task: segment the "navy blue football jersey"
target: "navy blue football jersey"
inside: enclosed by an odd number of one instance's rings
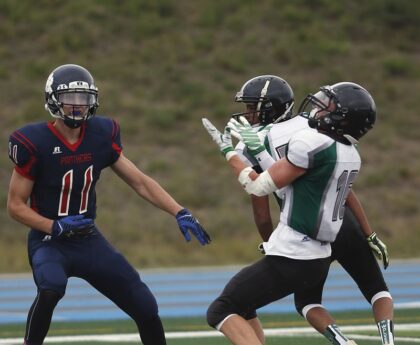
[[[111,165],[117,161],[122,151],[119,126],[114,120],[96,116],[85,122],[81,128],[81,136],[76,143],[70,144],[55,128],[51,122],[47,122],[31,124],[17,130],[10,136],[9,145],[9,156],[15,164],[15,170],[25,177],[34,181],[34,185],[30,200],[30,207],[41,215],[51,219],[57,219],[69,215],[81,214],[88,218],[96,218],[96,199],[95,186],[103,169]]]

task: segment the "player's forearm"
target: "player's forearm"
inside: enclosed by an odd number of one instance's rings
[[[232,157],[228,160],[229,167],[230,166],[234,173],[236,177],[238,177],[242,170],[248,167],[237,155]],[[258,175],[255,171],[251,172],[249,176],[253,179],[257,178],[259,176]]]
[[[359,223],[365,236],[370,236],[373,232],[373,231],[370,226],[365,213],[363,207],[360,202],[353,190],[350,190],[349,194],[346,201],[346,206],[350,208],[352,211],[356,219]]]
[[[7,207],[9,215],[14,219],[19,222],[29,227],[46,233],[50,235],[53,222],[53,220],[44,217],[40,215],[25,204],[12,203],[8,203],[8,207]]]
[[[149,177],[145,177],[143,183],[136,188],[136,192],[143,198],[157,207],[175,216],[183,207],[175,201],[173,197],[160,186],[156,181]]]
[[[262,221],[255,219],[255,223],[257,227],[259,233],[263,241],[267,242],[269,239],[273,231],[273,225],[271,219],[269,220]]]
[[[252,205],[254,218],[254,221],[257,227],[259,233],[262,239],[266,242],[269,238],[273,230],[273,225],[270,212],[269,205],[269,200],[267,196],[263,197],[257,197],[252,195],[251,198]]]

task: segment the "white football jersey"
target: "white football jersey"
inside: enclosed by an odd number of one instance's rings
[[[265,255],[279,255],[299,259],[313,259],[331,256],[331,248],[329,243],[334,241],[341,226],[344,213],[344,204],[348,193],[361,165],[360,157],[355,147],[337,142],[309,127],[307,119],[299,115],[289,120],[274,125],[267,135],[266,148],[276,161],[286,157],[292,164],[307,169],[306,173],[291,184],[275,192],[283,201],[283,209],[280,215],[280,222],[270,237],[269,241],[264,243]],[[244,144],[240,141],[235,149],[242,161],[250,167],[258,166],[258,161],[248,153]]]
[[[348,194],[361,166],[361,159],[355,146],[342,144],[312,129],[305,129],[294,134],[288,144],[286,151],[286,158],[294,165],[307,169],[306,173],[285,188],[284,207],[280,217],[280,223],[264,246],[267,255],[280,255],[300,259],[310,259],[329,256],[331,251],[329,243],[334,241],[342,224],[342,220],[344,216],[344,205]]]
[[[267,135],[267,137],[269,144],[269,152],[275,160],[278,160],[285,157],[286,149],[288,143],[292,136],[302,129],[309,129],[308,120],[301,116],[296,116],[291,119],[286,121],[275,124],[273,126]]]

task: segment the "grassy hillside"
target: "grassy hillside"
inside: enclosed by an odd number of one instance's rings
[[[5,210],[8,183],[12,166],[6,155],[8,135],[16,128],[30,121],[50,120],[43,107],[43,92],[46,78],[52,69],[64,63],[75,63],[85,66],[92,72],[100,89],[100,114],[111,116],[121,124],[125,152],[141,169],[155,178],[182,203],[193,211],[215,239],[210,247],[200,248],[197,243],[185,244],[172,217],[159,211],[140,199],[111,172],[105,172],[98,187],[99,201],[98,224],[111,241],[137,266],[159,266],[238,263],[254,260],[258,255],[255,248],[258,242],[248,200],[201,125],[203,113],[222,128],[231,113],[243,108],[232,99],[245,80],[260,74],[277,74],[288,80],[294,89],[298,104],[308,92],[316,91],[320,85],[342,81],[353,81],[364,85],[375,98],[378,108],[377,126],[362,140],[361,149],[364,166],[355,188],[366,208],[373,227],[387,244],[392,258],[420,256],[420,162],[418,153],[420,120],[418,113],[420,106],[420,2],[408,0],[333,1],[325,0],[228,0],[190,0],[60,1],[0,0],[0,98],[1,102],[0,131],[3,153],[0,157],[1,253],[0,271],[28,271],[25,247],[26,229],[8,218]]]

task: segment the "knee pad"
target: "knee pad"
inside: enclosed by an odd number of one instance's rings
[[[299,314],[303,317],[305,317],[307,310],[304,309],[308,306],[312,305],[313,304],[309,304],[305,301],[296,300],[296,295],[295,297],[295,308],[298,313]],[[304,311],[305,310],[305,313]]]
[[[373,306],[373,305],[378,299],[383,298],[388,298],[392,300],[392,297],[389,291],[381,291],[372,296],[372,297],[370,301],[371,305]]]
[[[311,309],[316,308],[321,308],[325,309],[323,305],[321,304],[309,304],[302,308],[302,310],[298,312],[306,319],[307,319],[307,314]]]
[[[299,315],[300,314],[302,317],[303,315],[302,311],[304,306],[300,304],[297,304],[295,300],[295,308]]]
[[[215,328],[228,316],[232,314],[239,314],[235,309],[232,303],[226,298],[218,298],[212,302],[207,311],[207,322],[211,327]]]
[[[312,308],[317,306],[321,306],[322,300],[322,287],[320,288],[316,287],[318,288],[311,290],[303,295],[302,293],[295,293],[294,297],[294,301],[295,307],[298,313],[302,316],[306,318],[306,313]]]

